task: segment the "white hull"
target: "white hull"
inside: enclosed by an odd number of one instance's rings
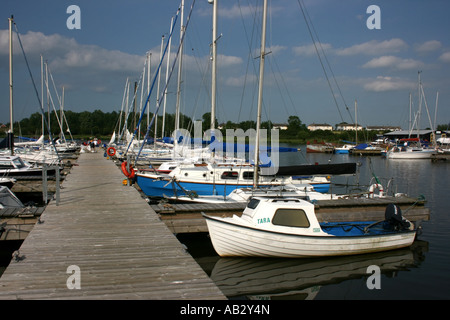
[[[396,234],[379,236],[349,237],[317,236],[303,236],[286,234],[255,229],[250,227],[246,227],[235,224],[230,221],[226,222],[223,218],[207,217],[207,223],[213,245],[217,253],[222,257],[231,256],[279,257],[295,258],[333,256],[359,254],[390,250],[410,246],[413,242],[415,238],[415,231]]]
[[[314,187],[310,185],[298,186],[287,186],[281,186],[262,188],[255,190],[248,188],[240,188],[233,190],[228,196],[217,196],[213,195],[209,196],[203,196],[191,197],[183,195],[181,196],[165,197],[171,200],[181,201],[181,202],[204,203],[224,204],[231,203],[247,203],[252,197],[284,197],[305,199],[309,201],[326,200],[332,200],[341,199],[347,195],[341,195],[331,194],[314,191]]]
[[[404,151],[396,151],[398,152],[389,151],[387,154],[387,158],[390,159],[431,159],[434,154],[436,154],[436,152],[433,148],[429,150],[411,151],[412,150]]]

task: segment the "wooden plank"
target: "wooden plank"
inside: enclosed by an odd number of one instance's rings
[[[75,166],[64,182],[59,207],[52,201],[41,216],[42,223],[36,225],[23,243],[19,251],[20,262],[13,259],[0,279],[0,299],[225,299],[225,297],[146,202],[135,188],[122,185],[123,177],[119,169],[99,153],[80,154],[78,161],[79,166]],[[68,289],[67,282],[72,273],[67,273],[67,268],[73,264],[80,268],[80,289]]]

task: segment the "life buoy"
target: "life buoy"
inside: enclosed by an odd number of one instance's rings
[[[374,192],[374,191],[378,189],[379,193],[379,196],[383,196],[384,192],[384,189],[382,185],[377,183],[373,184],[369,187],[369,194],[373,196]]]
[[[121,164],[121,168],[123,173],[126,177],[131,179],[134,178],[135,174],[134,167],[133,169],[132,165],[129,166],[130,172],[127,169],[127,162],[125,161]]]
[[[108,156],[112,156],[111,157],[115,155],[116,153],[116,149],[113,147],[109,147],[107,150],[107,152]]]

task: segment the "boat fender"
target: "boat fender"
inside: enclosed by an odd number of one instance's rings
[[[127,161],[124,161],[121,165],[121,169],[124,175],[128,178],[133,179],[135,175],[135,173],[134,168],[130,165],[129,167],[130,173],[127,169]]]
[[[107,150],[107,152],[108,156],[112,157],[113,156],[116,154],[116,149],[113,147],[109,147]]]
[[[382,185],[381,184],[375,183],[376,184],[372,184],[369,188],[369,194],[373,196],[374,192],[374,191],[378,189],[379,193],[379,196],[383,196],[384,194],[384,189]]]

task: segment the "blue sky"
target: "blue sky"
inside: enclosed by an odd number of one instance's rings
[[[450,36],[448,38],[450,2],[445,0],[370,0],[303,0],[316,34],[326,55],[321,57],[331,84],[328,84],[297,0],[269,0],[269,11],[266,48],[271,53],[266,56],[263,121],[268,120],[277,123],[286,122],[290,115],[299,116],[303,123],[327,123],[333,125],[342,121],[353,122],[355,99],[358,107],[358,122],[364,126],[381,125],[397,125],[407,129],[409,118],[409,93],[413,94],[413,112],[417,112],[418,104],[417,89],[418,71],[420,70],[431,121],[435,118],[436,96],[439,91],[437,124],[450,123]],[[120,111],[126,80],[137,81],[142,74],[146,52],[152,52],[152,74],[159,61],[161,37],[168,34],[171,19],[180,4],[180,0],[94,0],[77,1],[47,0],[1,0],[0,8],[3,17],[0,26],[0,86],[0,122],[9,122],[8,69],[8,17],[13,14],[40,93],[40,54],[47,61],[59,95],[65,87],[65,109],[78,112],[86,110]],[[260,44],[261,0],[220,0],[219,5],[218,35],[218,91],[217,114],[219,122],[253,120],[256,116],[258,53]],[[181,105],[182,113],[197,119],[210,110],[210,55],[212,6],[205,0],[196,0],[187,32],[184,49]],[[35,94],[15,37],[14,74],[15,120],[39,111]],[[68,30],[66,22],[71,15],[65,12],[70,5],[78,5],[81,10],[81,29]],[[381,11],[380,29],[368,30],[366,22],[371,15],[365,12],[370,5],[377,5]],[[176,72],[170,83],[166,109],[170,114],[175,111]],[[179,42],[179,23],[172,41],[172,58]],[[428,115],[423,104],[421,127],[429,127]],[[150,99],[150,109],[155,110],[156,89]],[[185,19],[193,0],[185,0]],[[166,66],[164,61],[161,79],[165,79]],[[56,95],[51,94],[56,104]]]

